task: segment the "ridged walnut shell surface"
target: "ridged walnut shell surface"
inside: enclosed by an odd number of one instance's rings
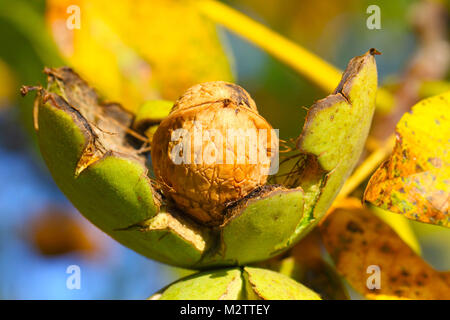
[[[230,132],[234,131],[239,136],[251,129],[257,134],[259,129],[265,129],[269,143],[265,145],[244,137],[244,141],[251,144],[259,156],[262,151],[269,161],[270,154],[272,126],[258,114],[255,103],[244,89],[234,84],[218,81],[200,84],[192,87],[177,100],[168,117],[162,121],[153,137],[151,154],[154,172],[164,191],[164,194],[175,201],[178,207],[201,223],[216,225],[223,223],[223,212],[227,204],[242,198],[256,188],[266,183],[270,162],[250,157],[250,145],[245,146],[245,160],[242,162],[244,155],[238,146],[240,140],[235,140]],[[180,144],[180,140],[172,141],[172,135],[176,129],[183,129],[191,134],[190,156],[185,155],[189,161],[176,164],[171,157],[173,150]],[[193,136],[196,132],[203,139],[195,144]],[[212,161],[206,159],[210,154]]]

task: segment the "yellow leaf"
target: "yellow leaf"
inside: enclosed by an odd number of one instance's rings
[[[401,214],[410,219],[428,223],[450,227],[449,209],[450,189],[450,92],[418,102],[412,109],[412,113],[406,113],[397,125],[397,140],[393,153],[389,159],[381,165],[371,178],[366,189],[364,198],[376,206]]]
[[[67,60],[86,80],[94,85],[107,99],[119,102],[133,112],[145,101],[160,98],[173,100],[189,87],[196,83],[214,80],[233,81],[231,69],[218,37],[214,24],[201,16],[191,4],[191,0],[172,0],[150,1],[140,0],[111,2],[103,0],[47,0],[47,22],[60,49]],[[74,5],[79,7],[80,29],[67,27],[76,17],[77,12],[66,9]]]
[[[343,275],[356,290],[369,298],[386,299],[450,299],[450,278],[448,273],[440,272],[435,270],[418,256],[391,228],[369,210],[360,205],[356,208],[355,201],[351,199],[349,207],[344,201],[333,211],[321,225],[320,229],[324,243],[334,262],[339,273]],[[368,285],[369,277],[373,276],[370,266],[379,266],[380,287],[370,289]]]

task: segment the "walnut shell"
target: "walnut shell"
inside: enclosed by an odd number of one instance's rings
[[[187,90],[175,103],[168,117],[161,122],[153,137],[151,156],[156,179],[160,182],[164,194],[175,202],[179,208],[201,223],[212,225],[220,225],[224,220],[223,211],[228,204],[240,199],[256,188],[266,183],[270,166],[270,157],[274,143],[272,127],[258,112],[255,103],[245,90],[234,84],[218,81],[196,85]],[[175,141],[177,129],[183,129],[190,134]],[[178,164],[174,162],[174,154],[184,158],[184,162]],[[267,138],[261,138],[260,132],[266,132]],[[257,137],[251,136],[250,132],[255,132]],[[257,152],[257,158],[255,162],[255,152]],[[248,132],[249,136],[242,134]],[[238,138],[233,137],[234,132]]]

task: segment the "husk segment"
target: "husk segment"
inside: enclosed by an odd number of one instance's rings
[[[121,243],[146,256],[163,262],[187,267],[199,260],[206,247],[201,232],[188,223],[181,223],[172,214],[164,212],[165,207],[161,207],[161,197],[153,187],[145,166],[145,159],[128,141],[126,133],[127,125],[131,124],[132,118],[117,105],[113,105],[121,120],[118,124],[109,116],[108,109],[111,105],[100,103],[94,91],[72,71],[67,68],[45,70],[49,77],[49,85],[47,90],[41,88],[38,95],[37,132],[40,149],[54,179],[60,188],[78,209],[84,215],[94,224]],[[103,125],[102,119],[107,119],[108,127]]]
[[[251,267],[246,267],[242,268],[224,269],[198,273],[179,280],[151,296],[149,299],[154,300],[321,300],[320,296],[313,291],[288,277],[270,270]]]
[[[358,161],[363,149],[370,127],[374,111],[377,86],[377,71],[374,56],[380,53],[372,48],[365,54],[352,59],[344,72],[342,79],[335,92],[324,99],[317,101],[308,111],[302,132],[297,141],[297,147],[304,156],[286,182],[290,186],[302,187],[305,193],[304,221],[298,226],[297,231],[293,236],[293,242],[297,241],[316,225],[325,214]]]

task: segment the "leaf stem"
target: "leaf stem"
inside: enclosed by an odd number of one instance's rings
[[[301,46],[273,31],[236,10],[226,5],[215,0],[201,0],[193,2],[202,14],[214,22],[223,26],[264,50],[279,60],[283,62],[326,92],[332,92],[337,86],[340,81],[343,72]],[[383,111],[389,110],[394,101],[391,93],[384,89],[379,89],[377,96],[377,106]]]
[[[195,2],[201,12],[213,21],[227,28],[266,51],[273,56],[287,64],[327,92],[333,91],[339,82],[341,77],[341,71],[314,54],[266,27],[234,9],[226,5],[214,0],[202,0]]]

